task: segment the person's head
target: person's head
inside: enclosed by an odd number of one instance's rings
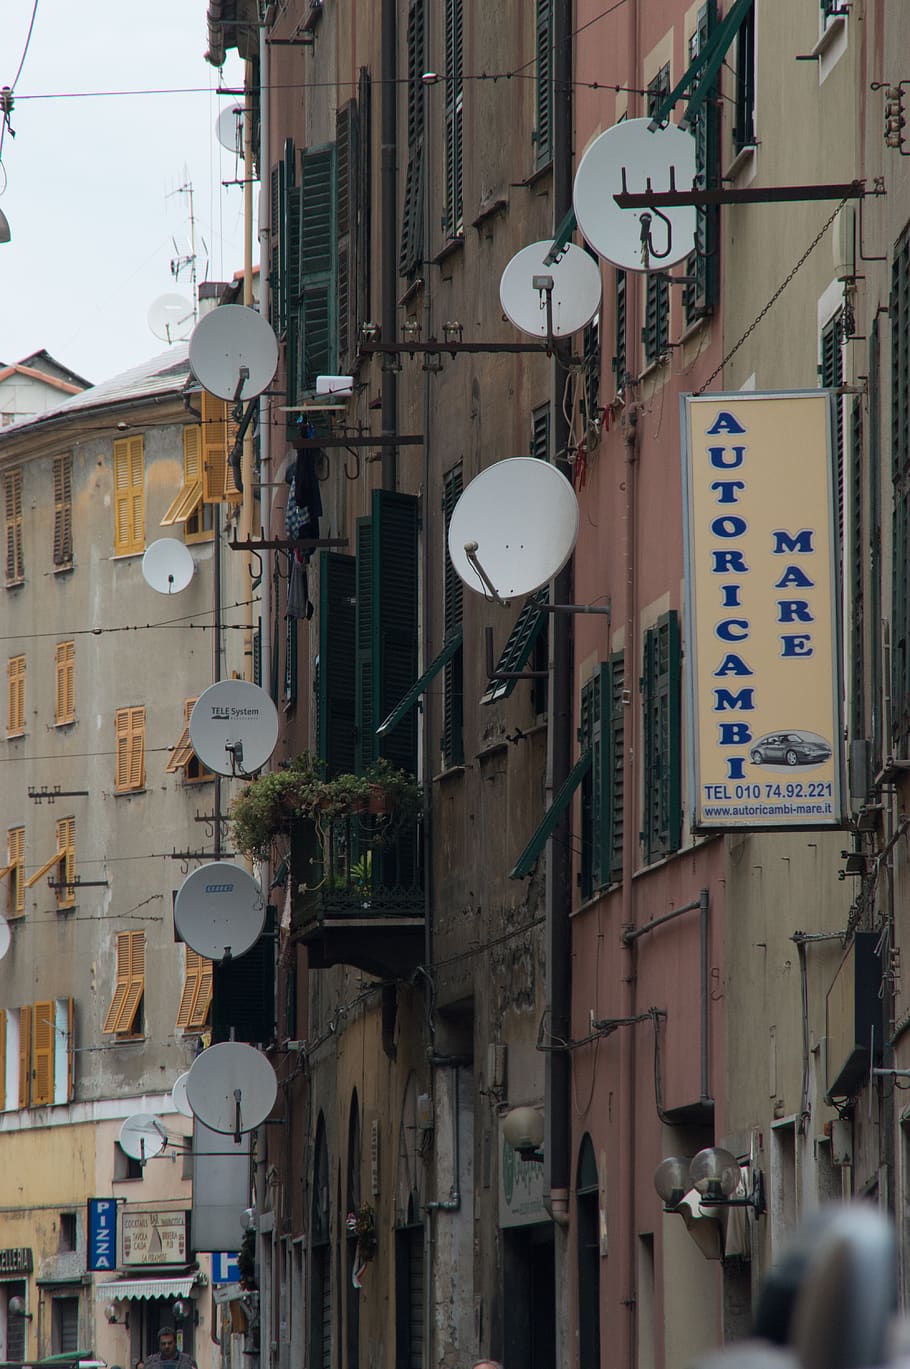
[[[163,1358],[170,1359],[176,1359],[178,1354],[176,1333],[173,1327],[163,1327],[159,1330],[158,1337],[159,1352]]]

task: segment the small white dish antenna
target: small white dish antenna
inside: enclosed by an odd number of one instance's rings
[[[236,104],[223,110],[218,117],[215,124],[216,139],[222,147],[239,157],[243,155],[243,106]]]
[[[643,194],[650,186],[655,192],[691,189],[695,178],[695,137],[673,125],[651,131],[648,118],[621,121],[597,137],[583,154],[574,179],[573,203],[579,229],[599,255],[622,269],[635,271],[663,269],[681,262],[694,248],[696,213],[695,206],[680,206],[660,210],[622,209],[616,204],[614,196],[625,191]],[[649,234],[652,245],[647,262],[643,261],[643,241]]]
[[[261,934],[265,916],[265,902],[260,885],[245,869],[230,862],[215,861],[193,870],[183,881],[176,895],[174,906],[174,922],[178,935],[198,954],[215,961],[241,956],[253,946]]]
[[[143,1162],[161,1153],[167,1145],[167,1133],[161,1120],[155,1115],[139,1113],[128,1117],[122,1124],[119,1135],[119,1143],[122,1149],[128,1156]]]
[[[242,680],[224,680],[216,683],[204,690],[193,707],[189,722],[190,739],[195,753],[204,766],[222,775],[247,776],[261,769],[273,751],[278,739],[278,715],[274,703],[265,691],[251,682]]]
[[[188,340],[195,324],[193,305],[190,300],[176,293],[166,293],[157,298],[150,306],[147,315],[148,326],[154,335],[170,344]]]
[[[143,555],[141,566],[144,579],[151,588],[162,594],[172,594],[180,592],[189,585],[195,572],[195,564],[192,554],[186,544],[172,538],[161,538],[150,544]]]
[[[179,1114],[193,1119],[194,1115],[187,1097],[187,1082],[189,1075],[189,1071],[185,1071],[178,1076],[171,1089],[171,1096],[174,1108]]]
[[[581,247],[569,245],[559,261],[549,266],[544,263],[553,243],[548,240],[534,243],[520,250],[507,264],[500,281],[500,298],[503,310],[512,323],[523,332],[536,336],[568,336],[591,322],[600,307],[601,285],[599,264]]]
[[[187,1097],[195,1116],[213,1131],[239,1136],[258,1127],[270,1113],[277,1097],[277,1076],[266,1056],[247,1044],[238,1042],[223,1042],[210,1047],[197,1056],[190,1070],[187,1085]]]
[[[11,942],[11,930],[8,922],[5,917],[0,916],[0,961],[4,958],[10,948]]]
[[[451,518],[448,539],[449,553],[456,572],[468,588],[499,601],[526,596],[549,582],[564,566],[573,552],[578,530],[579,514],[577,499],[572,486],[556,467],[537,458],[508,458],[487,468],[471,481],[457,502]]]
[[[203,317],[193,330],[189,347],[190,366],[196,378],[209,393],[226,400],[248,400],[262,393],[274,377],[278,361],[278,344],[271,326],[257,311],[242,305],[222,305]]]

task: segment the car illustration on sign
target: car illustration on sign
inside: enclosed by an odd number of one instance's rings
[[[752,763],[758,765],[784,765],[792,767],[802,765],[819,765],[832,756],[832,747],[825,739],[813,733],[798,731],[781,731],[764,735],[752,745],[749,755]]]

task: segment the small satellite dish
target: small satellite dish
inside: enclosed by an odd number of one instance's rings
[[[183,543],[173,538],[161,538],[150,544],[144,553],[141,564],[143,577],[148,585],[159,593],[170,594],[179,592],[188,586],[195,572],[195,563],[189,548]]]
[[[345,375],[317,375],[316,380],[316,396],[332,395],[342,397],[352,396],[353,392],[354,377]]]
[[[569,560],[577,538],[579,515],[577,499],[570,483],[556,467],[537,458],[509,458],[484,469],[466,488],[453,510],[448,537],[449,554],[457,574],[471,590],[506,599],[526,596],[549,582]]]
[[[8,951],[11,943],[11,930],[8,922],[5,917],[0,916],[0,959],[4,958]]]
[[[185,341],[189,338],[195,324],[193,305],[187,298],[175,293],[167,293],[157,298],[149,308],[147,316],[148,325],[155,336],[171,344],[181,341]]]
[[[128,1117],[122,1124],[119,1135],[119,1142],[122,1150],[132,1158],[143,1161],[154,1157],[163,1151],[167,1143],[167,1136],[163,1123],[156,1115],[139,1113]]]
[[[559,262],[549,266],[544,261],[553,243],[549,240],[534,243],[520,250],[507,264],[500,281],[500,298],[503,310],[514,325],[527,334],[548,337],[548,317],[547,298],[549,294],[553,336],[568,336],[589,323],[600,307],[601,285],[599,264],[581,247],[569,245]]]
[[[262,768],[274,749],[278,736],[278,713],[269,695],[257,685],[243,680],[224,680],[216,683],[204,690],[193,707],[189,722],[190,739],[195,753],[204,766],[223,775],[249,775]]]
[[[222,147],[238,156],[243,156],[243,109],[241,105],[236,104],[228,108],[224,109],[218,117],[215,124],[215,132],[217,140]]]
[[[223,1042],[210,1047],[197,1056],[190,1070],[187,1085],[187,1097],[195,1116],[210,1129],[223,1134],[239,1135],[254,1129],[264,1121],[274,1105],[277,1094],[277,1076],[267,1057],[249,1045],[239,1042]]]
[[[676,190],[691,189],[695,176],[695,137],[671,124],[651,132],[648,118],[624,120],[599,135],[582,155],[574,181],[573,201],[578,227],[599,255],[622,269],[640,271],[645,269],[642,258],[642,215],[650,212],[642,209],[621,209],[613,198],[624,190],[641,194],[649,187],[656,191],[669,191],[672,168]],[[664,219],[651,211],[649,230],[654,246],[648,269],[663,269],[684,260],[694,247],[696,213],[694,205],[660,209]]]
[[[183,881],[177,893],[174,905],[174,922],[178,935],[198,954],[215,961],[244,955],[255,943],[261,934],[265,915],[265,902],[260,885],[244,868],[226,861],[215,861],[195,869]]]
[[[185,1117],[192,1118],[194,1115],[188,1101],[186,1087],[189,1074],[188,1070],[179,1075],[172,1086],[171,1093],[172,1100],[175,1110]]]
[[[209,393],[228,400],[253,398],[264,391],[275,375],[278,359],[278,346],[274,332],[266,320],[255,310],[242,305],[222,305],[204,316],[196,326],[190,339],[189,354],[190,366],[196,378]]]

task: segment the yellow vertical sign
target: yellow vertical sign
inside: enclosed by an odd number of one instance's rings
[[[832,398],[827,391],[774,394],[726,393],[682,398],[690,764],[693,827],[705,829],[770,828],[841,825],[843,805],[837,511],[831,450]]]

